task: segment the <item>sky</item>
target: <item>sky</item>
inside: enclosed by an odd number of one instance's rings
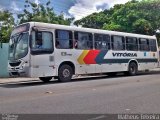
[[[95,12],[99,12],[112,7],[116,4],[123,4],[131,0],[50,0],[51,1],[51,5],[54,9],[54,10],[57,14],[64,13],[65,17],[74,17],[76,21],[77,20],[78,20],[91,14]],[[0,10],[6,10],[6,9],[12,12],[16,15],[17,13],[21,13],[23,11],[24,7],[24,1],[26,0],[0,0]],[[36,3],[37,4],[45,4],[48,0],[29,0]]]

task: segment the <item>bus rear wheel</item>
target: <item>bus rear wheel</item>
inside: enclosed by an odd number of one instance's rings
[[[38,78],[44,82],[48,82],[53,78],[51,77],[40,77]]]
[[[72,67],[66,64],[65,64],[61,66],[60,67],[58,71],[58,80],[61,82],[67,82],[71,81],[71,80],[73,73],[73,69],[71,68]]]
[[[129,65],[128,72],[129,75],[133,76],[137,74],[138,68],[136,63],[135,62],[131,62]]]

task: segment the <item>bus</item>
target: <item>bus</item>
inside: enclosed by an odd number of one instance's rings
[[[14,28],[11,35],[9,45],[9,63],[8,61],[9,74],[12,76],[18,76],[35,77],[45,82],[47,82],[54,78],[58,79],[59,81],[66,82],[71,80],[74,75],[81,75],[103,73],[109,75],[115,75],[119,72],[123,72],[131,76],[136,75],[138,71],[142,71],[156,68],[158,65],[159,57],[157,40],[155,36],[151,36],[136,34],[96,29],[75,27],[71,26],[60,25],[44,23],[36,22],[27,22],[29,23],[22,24]]]

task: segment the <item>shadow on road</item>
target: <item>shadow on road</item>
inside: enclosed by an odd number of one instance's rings
[[[60,83],[58,80],[54,79],[53,80],[47,83],[45,83],[39,80],[35,80],[23,81],[14,82],[0,83],[0,87],[8,88],[12,88],[27,87],[34,86],[47,85],[58,84],[62,84],[64,83]],[[74,82],[83,82],[93,80],[91,81],[95,80],[108,79],[117,78],[130,77],[132,76],[128,76],[122,73],[119,73],[119,74],[113,77],[113,76],[111,77],[106,75],[92,76],[86,76],[82,78],[71,79],[73,80],[69,82],[67,83]],[[148,72],[142,72],[138,73],[138,75],[136,76],[151,75],[160,74],[160,71],[152,71]],[[134,77],[133,75],[132,77]]]

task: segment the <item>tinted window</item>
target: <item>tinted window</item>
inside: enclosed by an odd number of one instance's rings
[[[93,38],[91,33],[81,32],[75,32],[75,48],[80,49],[92,49],[93,47]]]
[[[72,40],[73,42],[72,37],[72,32],[71,31],[63,30],[56,30],[56,48],[62,49],[66,49],[73,48],[73,43]]]
[[[140,38],[139,41],[139,49],[142,51],[149,51],[149,43],[148,39]]]
[[[126,49],[130,51],[137,51],[138,49],[138,45],[137,38],[131,37],[126,37]]]
[[[94,36],[95,40],[95,49],[110,49],[110,36],[108,35],[99,34],[95,34]]]
[[[37,53],[52,53],[53,51],[53,36],[51,32],[42,31],[38,31],[38,32],[33,31],[32,34],[31,44],[32,52]]]
[[[112,49],[115,50],[124,50],[125,49],[124,38],[125,37],[119,36],[112,36]]]
[[[150,40],[149,41],[149,46],[151,51],[156,52],[157,50],[156,40],[152,39]]]

